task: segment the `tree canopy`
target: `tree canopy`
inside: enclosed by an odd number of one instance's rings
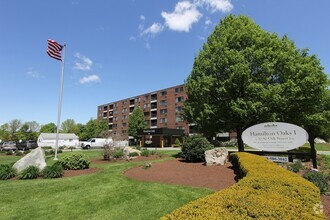
[[[298,49],[293,42],[286,36],[280,37],[276,34],[263,30],[248,17],[229,15],[216,26],[214,31],[208,38],[199,54],[195,59],[192,71],[186,81],[186,87],[189,99],[185,102],[185,114],[189,122],[196,122],[200,130],[208,135],[213,135],[218,132],[223,131],[235,130],[240,132],[247,127],[257,123],[271,121],[282,121],[304,126],[329,123],[330,109],[324,105],[328,83],[327,75],[323,72],[323,68],[315,55],[309,55],[307,49]]]
[[[133,138],[137,138],[137,134],[138,130],[147,128],[146,127],[146,124],[144,115],[143,110],[139,107],[135,107],[133,111],[129,118],[128,133],[129,135],[135,137]]]

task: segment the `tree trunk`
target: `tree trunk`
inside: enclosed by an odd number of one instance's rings
[[[308,140],[310,144],[311,151],[311,155],[313,167],[314,169],[318,169],[317,168],[316,153],[314,141],[315,137],[314,136],[314,127],[312,126],[308,126],[308,130],[309,138]]]
[[[244,152],[244,144],[242,138],[242,127],[238,126],[236,128],[237,135],[238,149],[239,152]]]

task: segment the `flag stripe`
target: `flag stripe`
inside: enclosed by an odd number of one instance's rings
[[[53,40],[49,39],[48,40],[48,47],[47,54],[51,57],[58,60],[62,61],[61,52],[61,51],[63,48],[64,47]]]

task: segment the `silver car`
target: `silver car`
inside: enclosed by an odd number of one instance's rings
[[[14,141],[7,141],[9,142],[4,142],[2,146],[2,150],[10,150],[15,151],[16,149],[16,142]]]

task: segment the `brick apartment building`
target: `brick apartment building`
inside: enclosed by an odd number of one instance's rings
[[[189,125],[187,121],[185,121],[182,114],[183,104],[187,97],[184,84],[144,94],[121,100],[98,106],[97,119],[105,119],[108,121],[109,131],[109,135],[115,139],[120,140],[129,140],[128,127],[129,115],[131,114],[135,107],[139,106],[143,110],[146,122],[148,128],[142,138],[143,141],[152,139],[154,145],[160,145],[164,143],[168,146],[174,143],[175,137],[173,136],[182,136],[185,134],[193,133],[193,125]],[[182,135],[179,134],[176,129],[181,131]]]

